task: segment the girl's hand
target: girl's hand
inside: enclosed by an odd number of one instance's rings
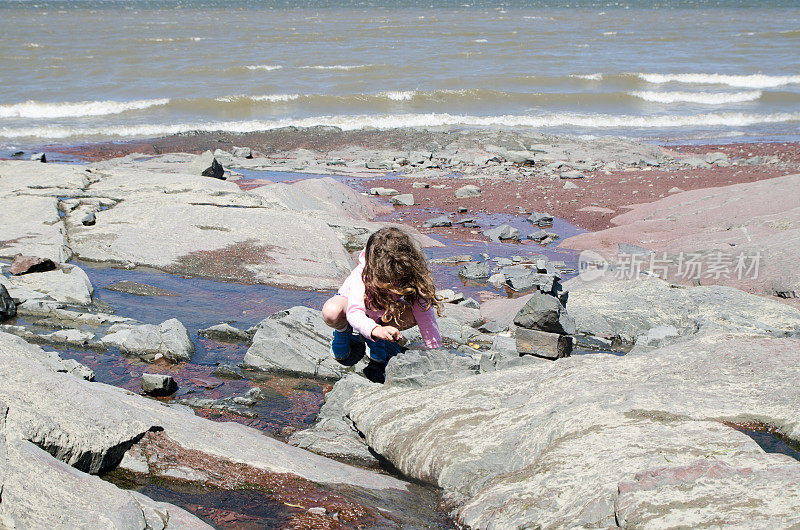
[[[372,330],[371,334],[372,338],[376,340],[379,339],[391,341],[399,341],[402,337],[401,333],[396,327],[390,326],[377,326]]]

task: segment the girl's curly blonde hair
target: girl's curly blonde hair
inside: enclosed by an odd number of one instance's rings
[[[434,283],[425,257],[412,240],[404,231],[394,227],[386,227],[372,234],[367,241],[365,252],[365,266],[361,275],[365,286],[365,305],[369,310],[384,311],[382,322],[397,325],[405,309],[419,302],[425,308],[435,307],[439,317],[443,308],[441,298],[436,295]]]

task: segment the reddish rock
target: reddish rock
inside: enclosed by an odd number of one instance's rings
[[[199,387],[209,389],[215,389],[223,384],[222,380],[210,377],[196,377],[190,379],[190,382]]]
[[[10,274],[15,275],[21,275],[25,274],[50,271],[56,269],[56,265],[50,258],[41,258],[33,256],[25,256],[21,254],[17,254],[9,267]]]

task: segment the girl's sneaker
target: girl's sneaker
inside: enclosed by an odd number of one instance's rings
[[[366,378],[370,381],[375,383],[385,384],[385,365],[376,362],[370,359],[367,365],[363,369],[363,373]]]

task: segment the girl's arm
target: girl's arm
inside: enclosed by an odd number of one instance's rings
[[[361,282],[359,276],[358,281],[353,281],[350,285],[350,289],[347,296],[348,302],[346,313],[346,317],[349,324],[366,339],[373,340],[371,333],[374,329],[380,325],[367,315],[364,301],[365,289],[363,282]]]
[[[426,347],[429,348],[439,348],[442,344],[434,307],[432,306],[425,308],[421,301],[417,301],[412,308],[415,319]]]

